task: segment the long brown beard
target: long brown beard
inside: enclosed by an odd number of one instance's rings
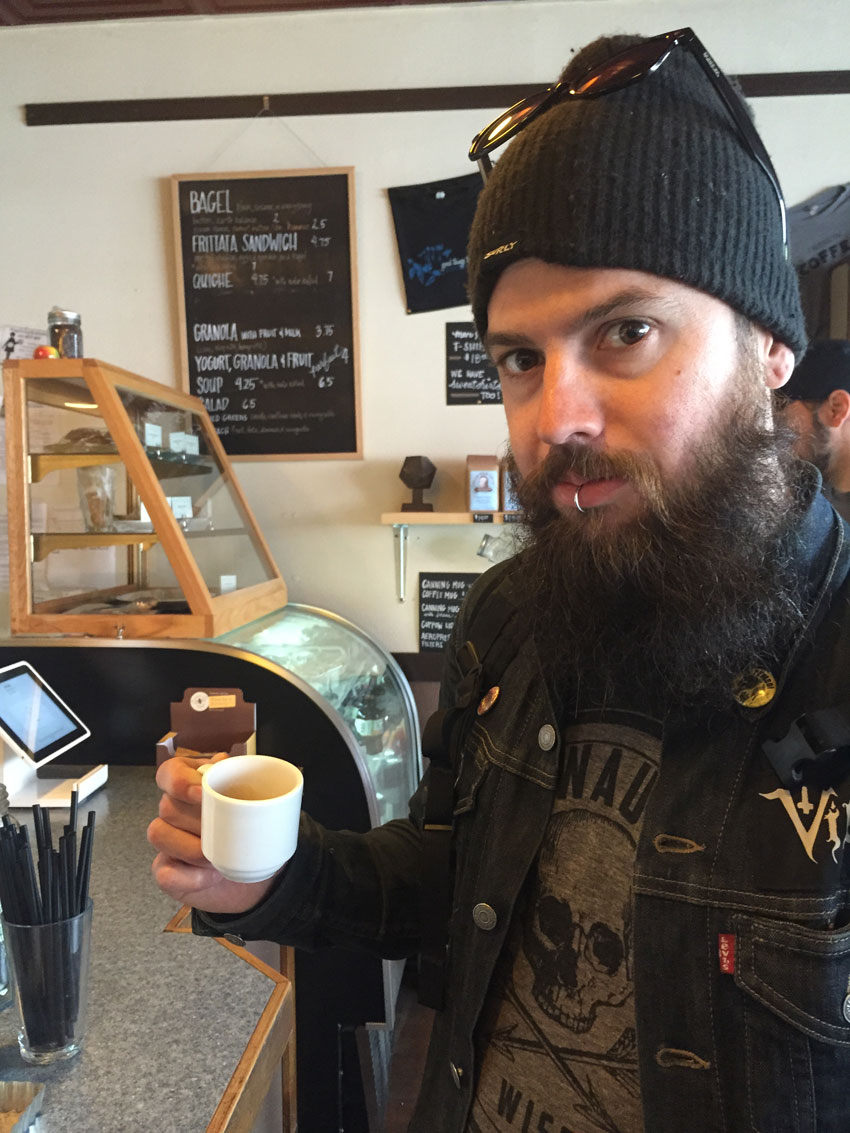
[[[543,666],[556,694],[566,699],[566,706],[628,703],[664,716],[671,707],[688,703],[729,704],[733,677],[753,665],[775,669],[776,656],[802,621],[800,591],[787,536],[804,509],[807,497],[792,450],[793,431],[765,421],[766,392],[757,360],[745,348],[736,396],[695,451],[676,484],[666,484],[652,460],[641,455],[590,452],[585,446],[567,445],[551,450],[544,464],[522,482],[509,453],[515,486],[525,514],[528,536],[524,549],[527,613]],[[590,477],[625,476],[644,499],[645,511],[636,519],[612,526],[601,512],[559,514],[552,504],[552,489],[568,468]]]

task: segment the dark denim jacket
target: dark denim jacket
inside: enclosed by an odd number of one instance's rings
[[[801,569],[815,571],[814,620],[778,674],[779,692],[767,707],[692,717],[665,730],[660,776],[647,809],[635,867],[635,996],[641,1085],[646,1133],[680,1133],[684,1130],[775,1133],[846,1133],[850,1128],[850,858],[850,767],[826,788],[785,791],[760,746],[765,737],[779,738],[802,712],[850,702],[850,585],[845,580],[850,559],[849,530],[818,494],[802,526]],[[524,643],[500,680],[502,693],[493,709],[471,723],[457,782],[455,820],[457,860],[445,1009],[437,1014],[419,1106],[409,1129],[418,1133],[459,1133],[464,1129],[474,1084],[473,1035],[515,903],[543,837],[558,776],[560,730],[530,642]],[[361,835],[323,830],[305,816],[299,849],[277,888],[253,911],[231,919],[195,914],[196,932],[231,932],[310,948],[339,943],[393,957],[414,953],[418,942],[421,788],[412,801],[412,818]],[[720,940],[734,945],[734,971],[724,970],[719,959]],[[458,677],[450,670],[447,689]]]

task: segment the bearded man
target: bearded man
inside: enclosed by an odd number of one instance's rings
[[[558,85],[508,111],[474,139],[471,151],[486,177],[469,242],[469,289],[477,327],[500,374],[517,490],[526,513],[528,537],[521,554],[487,572],[473,589],[454,629],[439,712],[422,741],[432,763],[405,820],[362,834],[325,831],[304,815],[297,854],[279,875],[255,887],[227,883],[203,859],[198,841],[198,774],[191,764],[170,759],[157,772],[164,800],[148,835],[159,851],[153,874],[168,894],[195,906],[194,930],[276,940],[308,948],[341,945],[398,957],[421,950],[423,986],[440,1004],[412,1130],[422,1133],[743,1130],[837,1131],[850,1127],[845,1082],[850,1063],[850,904],[847,857],[850,774],[848,530],[819,491],[818,471],[795,459],[771,406],[806,344],[779,183],[743,103],[689,28],[652,39],[609,36],[575,56]],[[494,169],[489,154],[510,142]],[[442,900],[451,917],[443,940]]]
[[[850,521],[850,341],[838,339],[822,339],[811,343],[802,361],[795,369],[791,379],[782,389],[782,414],[797,434],[796,453],[814,464],[822,474],[824,493],[842,517]]]

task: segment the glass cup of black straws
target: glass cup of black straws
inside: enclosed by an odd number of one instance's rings
[[[33,807],[38,858],[36,871],[26,825],[17,825],[5,815],[0,826],[0,903],[2,907],[2,925],[14,996],[21,1023],[18,1040],[22,1058],[29,1063],[44,1064],[73,1057],[82,1047],[85,1031],[93,903],[88,894],[95,812],[90,810],[77,850],[76,799],[72,797],[71,820],[58,839],[58,848],[54,848],[49,812],[38,806]]]

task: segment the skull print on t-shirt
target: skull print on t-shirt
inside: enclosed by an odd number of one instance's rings
[[[643,814],[658,773],[661,747],[661,726],[647,718],[611,710],[602,717],[585,713],[565,731],[563,768],[545,837],[513,922],[476,1038],[481,1062],[468,1133],[544,1129],[553,1133],[634,1133],[642,1128],[635,1032],[632,961],[632,873]]]

